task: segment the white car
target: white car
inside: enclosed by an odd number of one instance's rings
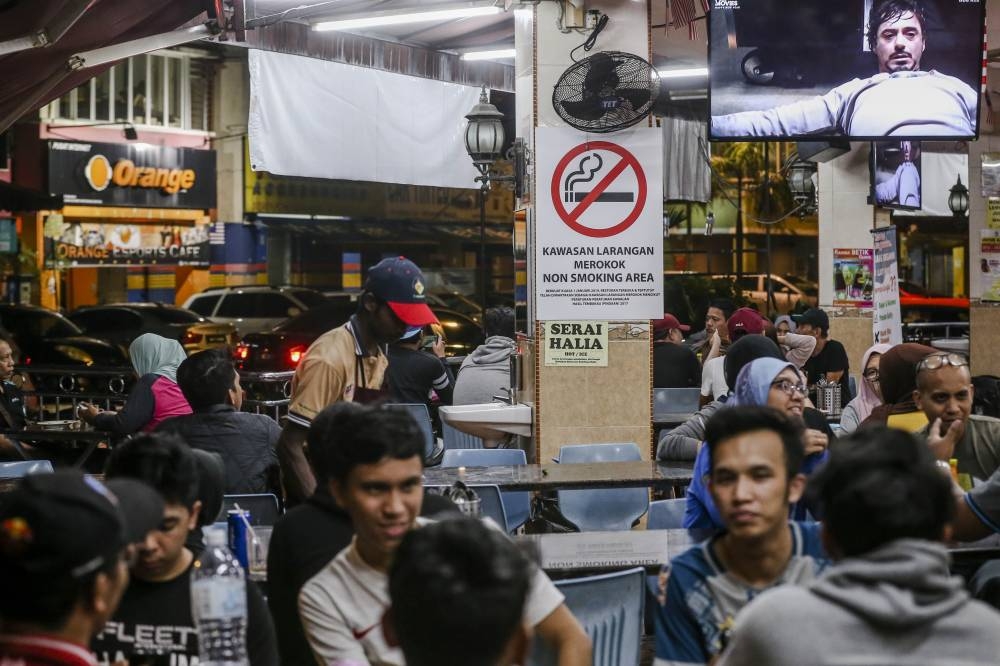
[[[773,313],[786,314],[792,312],[800,302],[806,307],[815,307],[818,302],[818,289],[816,284],[790,276],[770,275],[773,302],[768,303],[767,274],[746,274],[735,281],[736,286],[746,298],[757,305],[762,313]]]
[[[285,320],[328,300],[320,293],[310,289],[299,287],[245,286],[241,287],[211,288],[189,297],[182,306],[216,322],[235,324],[240,335],[267,331]]]

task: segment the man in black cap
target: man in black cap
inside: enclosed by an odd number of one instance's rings
[[[424,277],[416,265],[404,257],[386,258],[369,269],[363,292],[358,300],[358,310],[347,323],[322,335],[309,347],[295,371],[287,421],[277,445],[278,455],[287,497],[291,505],[306,500],[315,490],[316,482],[304,453],[307,432],[313,420],[325,406],[340,401],[367,403],[388,397],[383,388],[384,375],[388,364],[386,346],[402,337],[408,327],[421,326],[438,321],[426,302]]]
[[[803,335],[810,335],[816,338],[816,344],[811,357],[802,368],[807,376],[807,382],[815,400],[815,384],[822,378],[829,382],[839,383],[841,388],[841,408],[845,407],[851,399],[849,383],[849,358],[843,345],[838,341],[828,338],[829,318],[823,310],[818,308],[811,308],[799,317],[796,332]]]
[[[129,582],[128,559],[132,544],[141,541],[162,517],[163,500],[147,485],[134,481],[105,485],[72,469],[28,476],[0,502],[0,623],[0,663],[24,666],[92,666],[96,663],[88,648],[91,638],[99,631],[117,607]]]

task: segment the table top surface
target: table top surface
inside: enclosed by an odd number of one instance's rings
[[[42,442],[103,441],[116,437],[113,433],[105,431],[89,430],[23,430],[19,431],[5,431],[3,435],[14,437],[20,441],[33,442]]]
[[[670,487],[691,482],[693,463],[667,463],[656,461],[626,461],[618,462],[567,464],[554,463],[481,467],[433,467],[424,469],[424,485],[450,485],[459,479],[470,485],[496,485],[507,490],[578,489],[638,487]]]
[[[524,535],[513,537],[518,541],[532,544],[538,554],[540,566],[549,572],[621,569],[642,566],[652,573],[696,544],[703,542],[714,534],[713,530],[664,529],[656,530],[603,531]],[[975,542],[947,544],[954,563],[1000,558],[1000,534]]]

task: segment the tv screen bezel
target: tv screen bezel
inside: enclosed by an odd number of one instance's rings
[[[807,134],[791,134],[758,136],[754,135],[736,136],[717,136],[712,133],[712,102],[713,86],[712,79],[713,23],[711,14],[714,9],[710,7],[705,17],[707,40],[707,62],[709,72],[707,98],[708,112],[707,137],[709,142],[762,142],[845,140],[867,142],[904,140],[919,141],[974,141],[980,138],[982,120],[981,115],[983,103],[983,86],[980,80],[973,88],[977,93],[976,119],[973,135],[927,135],[923,134],[909,135],[848,135],[819,132]],[[977,0],[980,9],[979,24],[981,31],[977,42],[980,46],[980,61],[985,62],[986,8],[987,0]],[[956,4],[961,0],[955,0]]]

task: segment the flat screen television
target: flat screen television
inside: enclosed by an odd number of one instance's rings
[[[919,210],[921,206],[921,147],[919,142],[908,140],[872,142],[870,169],[871,179],[871,203],[879,206],[907,210]]]
[[[713,0],[709,14],[709,102],[711,117],[709,137],[714,140],[770,140],[846,138],[860,140],[896,139],[927,140],[977,137],[982,70],[985,0]],[[869,21],[876,23],[870,36],[867,27]]]

